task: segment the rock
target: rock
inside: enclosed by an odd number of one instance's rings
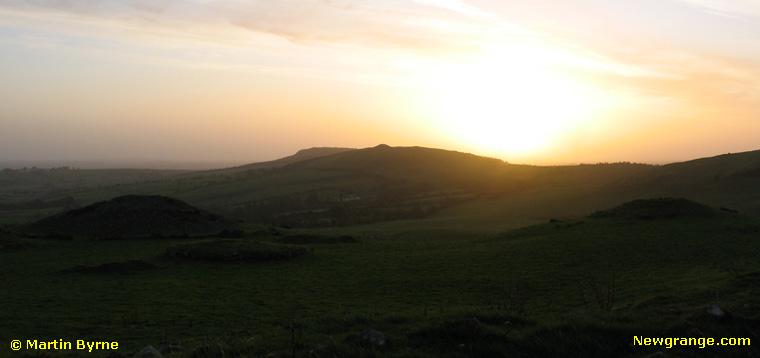
[[[719,306],[716,304],[712,304],[707,307],[707,313],[714,316],[721,318],[725,316],[726,316],[726,312]]]
[[[706,307],[706,316],[710,319],[717,321],[722,321],[729,320],[733,318],[733,316],[730,311],[727,310],[717,304],[713,303]]]
[[[643,357],[641,358],[663,358],[667,357],[667,355],[661,351],[658,351],[654,353]]]
[[[170,354],[184,351],[184,349],[182,346],[174,345],[164,345],[159,350],[162,355],[168,355]]]
[[[163,355],[157,350],[152,346],[145,346],[140,352],[136,353],[134,357],[137,358],[163,358]]]
[[[706,334],[699,329],[697,328],[692,328],[689,332],[690,335],[698,338],[707,337]]]
[[[368,341],[371,343],[378,345],[384,345],[386,340],[386,337],[381,333],[380,332],[369,329],[364,329],[361,335],[363,339]]]

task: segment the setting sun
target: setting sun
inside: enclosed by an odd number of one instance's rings
[[[517,47],[483,54],[462,60],[438,65],[425,72],[423,100],[430,116],[450,136],[482,151],[497,153],[503,156],[522,156],[546,150],[553,146],[558,139],[581,126],[590,125],[594,120],[603,98],[590,85],[579,82],[551,68],[546,62],[553,54],[550,50],[538,51]]]
[[[46,160],[158,158],[174,161],[216,161],[242,163],[278,158],[303,148],[322,146],[368,147],[383,143],[391,145],[437,147],[494,157],[514,163],[557,164],[608,161],[664,162],[711,154],[755,149],[760,126],[757,115],[760,110],[760,52],[756,25],[760,9],[730,2],[679,0],[660,2],[602,1],[577,3],[552,0],[529,2],[460,0],[348,1],[136,1],[106,0],[102,6],[91,6],[85,1],[42,1],[0,3],[0,105],[0,160]]]

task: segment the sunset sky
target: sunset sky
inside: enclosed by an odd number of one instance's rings
[[[760,148],[760,0],[266,0],[0,1],[0,160],[43,160],[142,159],[253,162],[275,159],[308,147],[422,146],[448,149],[495,157],[514,163],[559,164],[625,161],[663,163]]]

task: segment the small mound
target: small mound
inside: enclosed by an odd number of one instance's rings
[[[167,248],[166,255],[175,258],[185,258],[197,260],[222,261],[269,261],[291,259],[302,255],[307,252],[306,248],[296,246],[272,244],[253,241],[222,239],[216,239],[212,240],[205,240],[173,245]]]
[[[665,198],[659,198],[655,199],[645,199],[632,201],[611,209],[596,212],[590,216],[596,218],[615,218],[641,220],[654,220],[683,218],[704,219],[716,217],[720,214],[716,209],[697,203],[687,199]]]
[[[126,195],[55,215],[41,220],[32,225],[34,229],[43,231],[78,235],[92,235],[124,238],[151,235],[157,237],[168,236],[185,233],[211,233],[234,228],[235,222],[210,213],[173,198],[158,196]]]
[[[306,245],[313,244],[332,244],[351,243],[355,243],[359,241],[351,236],[343,235],[345,236],[325,236],[319,235],[301,234],[299,235],[289,235],[284,237],[279,240],[279,242],[286,244]]]
[[[157,269],[156,265],[140,260],[129,260],[131,261],[124,262],[108,263],[96,266],[85,266],[81,265],[62,271],[65,273],[75,273],[98,274],[128,274],[148,270]]]
[[[0,252],[19,250],[25,249],[31,246],[29,242],[25,240],[6,233],[0,233]]]

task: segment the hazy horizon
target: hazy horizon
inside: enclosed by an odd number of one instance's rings
[[[117,158],[113,159],[101,159],[79,160],[72,159],[66,160],[6,160],[0,159],[0,169],[21,169],[25,168],[29,169],[33,168],[46,169],[65,167],[80,169],[150,169],[173,170],[201,170],[218,169],[247,164],[242,162],[212,161],[171,160],[128,158]]]
[[[581,0],[570,3],[554,0],[523,2],[474,0],[351,1],[347,0],[215,1],[34,1],[0,2],[0,106],[0,162],[123,162],[127,161],[242,164],[275,160],[309,147],[426,146],[498,158],[511,163],[543,165],[626,161],[661,164],[760,149],[760,11],[760,1],[675,0],[613,1]]]
[[[254,161],[175,160],[155,158],[126,158],[81,160],[77,159],[45,160],[5,160],[0,157],[0,169],[51,169],[65,167],[76,169],[151,169],[162,170],[214,170],[267,162],[285,158],[298,153],[294,152],[283,156]],[[604,163],[620,163],[624,162],[658,166],[678,163],[730,154],[738,154],[743,152],[726,152],[724,153],[715,153],[701,157],[688,158],[680,161],[660,162],[638,162],[626,160],[601,161],[595,162],[570,161],[547,164],[538,164],[527,162],[504,162],[517,165],[559,166],[590,165]],[[452,149],[445,148],[430,148],[447,151]],[[315,149],[320,147],[302,148],[301,150]],[[481,156],[477,153],[465,152],[472,155]],[[348,149],[368,149],[373,147],[365,148],[345,148]],[[408,148],[414,146],[398,146]]]

